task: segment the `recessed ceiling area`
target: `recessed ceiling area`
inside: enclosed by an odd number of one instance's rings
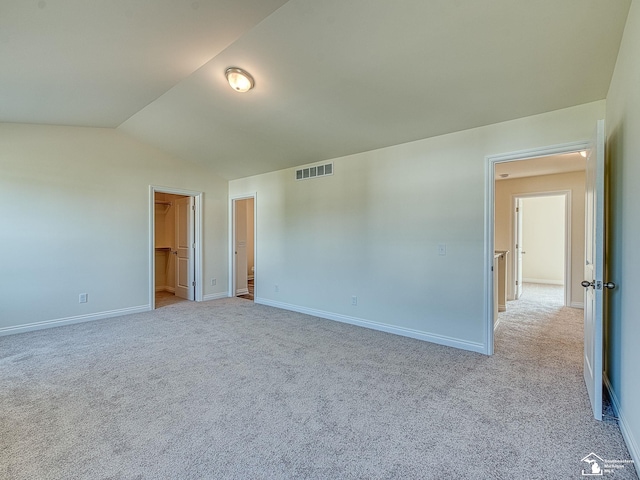
[[[583,171],[586,169],[586,159],[578,152],[565,154],[548,156],[516,161],[497,163],[494,168],[495,178],[496,181],[527,177]],[[503,175],[508,175],[508,177],[503,177]]]
[[[400,3],[368,0],[239,0],[177,1],[117,0],[102,2],[44,0],[3,4],[0,16],[0,121],[115,128],[171,154],[177,159],[200,164],[228,180],[315,162],[605,99],[631,0],[538,0],[532,3],[509,0],[429,0],[407,0]],[[241,95],[229,88],[225,75],[227,67],[242,67],[255,78],[255,88]]]

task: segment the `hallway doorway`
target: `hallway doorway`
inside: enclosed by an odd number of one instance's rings
[[[572,247],[571,212],[572,195],[571,190],[518,194],[512,196],[512,210],[514,215],[511,248],[512,254],[512,274],[507,297],[510,301],[519,299],[527,285],[536,284],[562,286],[563,304],[569,306],[571,302]]]
[[[496,277],[503,280],[506,287],[503,298],[513,301],[517,293],[516,285],[521,288],[525,284],[517,277],[523,270],[516,271],[518,256],[523,257],[518,250],[527,251],[520,241],[516,248],[517,227],[517,201],[519,197],[554,195],[565,195],[565,252],[564,256],[565,270],[563,282],[566,287],[565,305],[582,308],[584,301],[584,293],[579,283],[582,274],[584,257],[585,210],[586,160],[582,154],[590,145],[586,141],[486,157],[486,203],[485,208],[486,242],[485,279],[486,309],[486,354],[494,354],[494,331],[498,323],[498,308],[494,308],[497,303],[493,262],[498,252],[507,252],[506,275]],[[502,293],[501,287],[497,292]]]
[[[256,247],[255,216],[256,208],[255,195],[233,198],[231,202],[231,217],[232,221],[231,236],[232,257],[230,291],[229,295],[253,301],[255,297],[256,279]]]

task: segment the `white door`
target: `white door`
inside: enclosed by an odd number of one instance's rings
[[[235,295],[245,295],[249,293],[248,286],[247,261],[247,200],[235,200],[235,220],[234,224],[235,232],[234,244],[235,266]]]
[[[175,237],[176,257],[175,270],[176,280],[175,295],[182,298],[190,300],[194,300],[195,283],[194,278],[194,201],[193,197],[183,197],[176,200],[175,221]]]
[[[523,231],[523,214],[522,201],[521,197],[516,199],[515,218],[515,233],[516,237],[515,246],[516,281],[515,290],[515,299],[518,300],[522,294],[522,263],[523,247],[522,243]]]
[[[584,332],[584,376],[594,415],[597,420],[602,420],[602,385],[603,363],[603,294],[604,288],[613,288],[614,284],[605,284],[603,279],[604,269],[604,145],[604,119],[597,122],[597,128],[587,153],[586,188],[585,196],[586,200],[585,208],[586,212],[585,227],[585,264],[583,285],[585,289]]]

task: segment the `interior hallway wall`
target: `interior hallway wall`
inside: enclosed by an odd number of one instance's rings
[[[526,253],[523,257],[522,265],[524,282],[563,285],[565,272],[565,200],[563,196],[528,197],[522,200],[523,212],[523,248]]]
[[[570,190],[572,199],[571,216],[571,306],[581,308],[584,304],[584,291],[580,284],[584,271],[585,193],[585,174],[583,171],[560,174],[510,179],[497,181],[495,185],[495,250],[512,250],[513,218],[511,207],[513,195]],[[507,295],[509,299],[514,299],[514,281],[512,268],[508,268],[507,274],[508,290]],[[512,251],[509,260],[513,261]],[[595,128],[595,121],[591,127]]]

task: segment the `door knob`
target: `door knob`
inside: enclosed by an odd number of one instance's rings
[[[604,283],[598,282],[598,288],[600,291],[603,287],[608,289],[612,289],[616,288],[616,287],[615,283],[611,282],[606,282]],[[586,288],[593,287],[595,287],[595,281],[590,282],[586,280],[585,280],[581,282],[581,285]]]

